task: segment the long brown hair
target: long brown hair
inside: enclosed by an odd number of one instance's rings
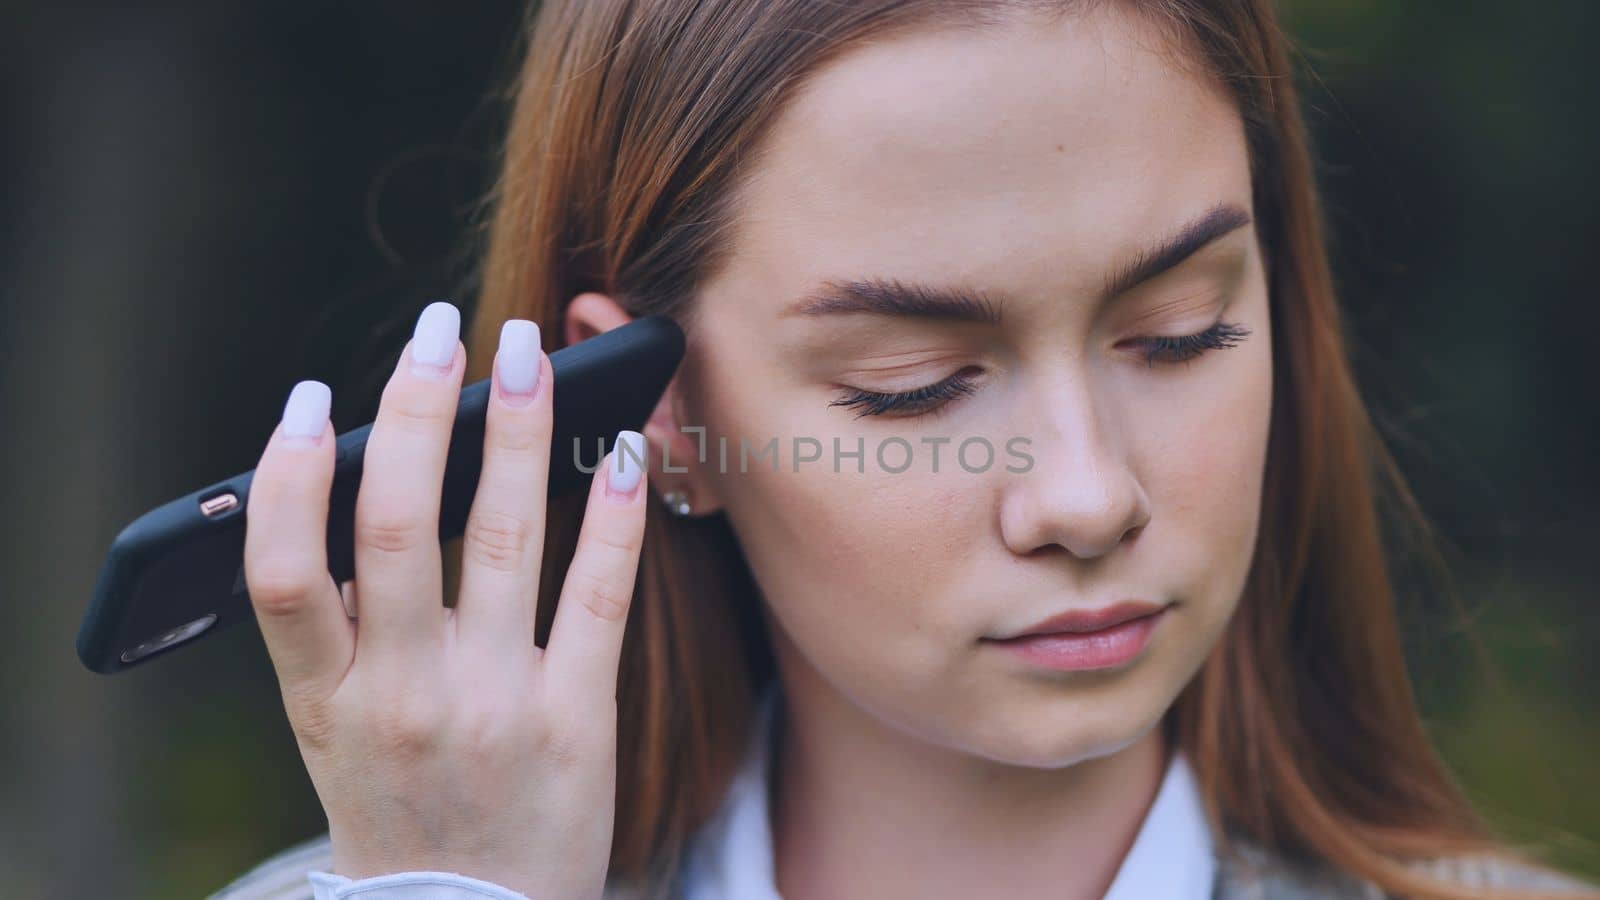
[[[1404,661],[1380,518],[1389,507],[1424,538],[1430,531],[1364,407],[1349,365],[1323,234],[1318,196],[1286,39],[1268,0],[1146,0],[1125,3],[1158,25],[1236,99],[1247,135],[1259,232],[1269,271],[1275,386],[1259,542],[1247,588],[1227,632],[1162,723],[1194,764],[1223,853],[1239,835],[1287,858],[1328,864],[1407,897],[1488,897],[1493,893],[1429,877],[1409,861],[1465,854],[1511,855],[1473,810],[1432,746],[1416,708]],[[584,290],[607,293],[633,315],[670,314],[684,324],[694,360],[693,295],[724,253],[741,161],[755,158],[765,128],[799,81],[854,42],[910,28],[978,27],[1024,8],[1063,14],[1085,3],[985,0],[550,0],[531,10],[487,232],[480,294],[469,332],[469,381],[488,377],[499,324],[509,317],[533,318],[558,349],[566,304]],[[755,700],[775,672],[755,585],[725,518],[670,519],[653,503],[618,684],[619,746],[613,873],[660,886],[672,878],[685,840],[719,804],[750,728]],[[583,496],[551,504],[537,640],[543,644],[576,538]]]

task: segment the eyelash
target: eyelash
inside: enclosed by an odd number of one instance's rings
[[[974,381],[964,370],[939,382],[903,392],[883,393],[852,388],[828,405],[862,409],[855,418],[899,411],[909,417],[942,411],[949,402],[977,390]],[[1145,360],[1151,368],[1157,360],[1172,363],[1186,363],[1208,351],[1232,347],[1251,333],[1249,329],[1235,323],[1219,322],[1204,331],[1193,335],[1153,337],[1141,340],[1146,347]]]

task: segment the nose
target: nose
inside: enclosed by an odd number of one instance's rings
[[[1004,490],[1001,512],[1001,532],[1010,550],[1024,556],[1055,544],[1077,557],[1090,558],[1105,555],[1146,524],[1150,517],[1150,502],[1116,429],[1105,427],[1090,391],[1079,382],[1077,386],[1053,387],[1041,403],[1041,414],[1030,418],[1032,425],[1021,432],[1028,440],[1026,448],[1033,461],[1028,470],[1011,474]]]

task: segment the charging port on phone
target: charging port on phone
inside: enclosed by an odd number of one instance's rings
[[[239,503],[237,495],[229,491],[200,501],[200,509],[203,515],[213,518],[218,517],[238,507]]]

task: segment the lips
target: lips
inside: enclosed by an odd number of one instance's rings
[[[1141,600],[1125,600],[1104,608],[1070,610],[1050,617],[1011,635],[996,640],[1013,640],[1029,636],[1048,634],[1082,634],[1102,631],[1130,621],[1155,614],[1164,609],[1163,605]]]

